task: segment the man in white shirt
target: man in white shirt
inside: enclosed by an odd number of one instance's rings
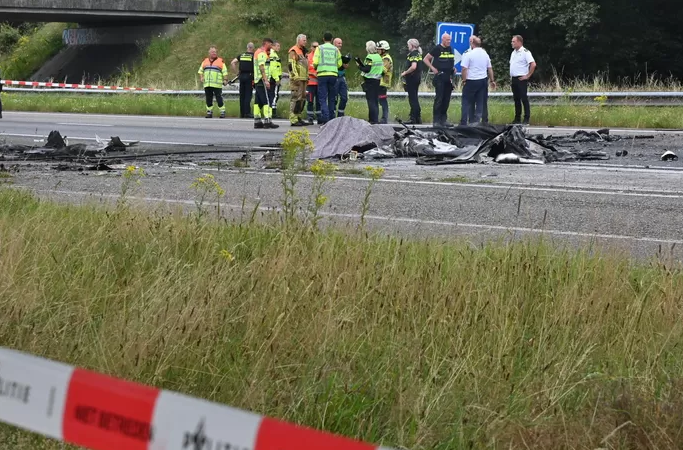
[[[481,48],[481,39],[474,35],[471,40],[471,50],[464,53],[461,65],[462,69],[462,81],[463,85],[461,111],[461,125],[480,122],[484,113],[488,96],[488,84],[490,83],[495,90],[495,84],[493,71],[490,58],[486,51]],[[474,105],[474,114],[471,116],[471,106]]]
[[[528,125],[530,120],[530,105],[528,99],[528,81],[533,74],[536,68],[536,63],[530,51],[523,46],[523,38],[519,35],[514,35],[511,42],[513,50],[510,60],[510,65],[511,87],[515,104],[515,117],[513,123],[517,124],[522,123]],[[521,120],[522,106],[524,107],[524,117],[523,121]]]

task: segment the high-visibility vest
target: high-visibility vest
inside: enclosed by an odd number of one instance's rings
[[[296,45],[289,49],[290,80],[297,81],[304,81],[308,80],[308,60],[304,53],[302,48]]]
[[[217,88],[222,88],[224,79],[228,77],[227,67],[222,58],[217,58],[213,61],[208,58],[206,58],[202,63],[199,69],[198,73],[204,76],[204,87]]]
[[[279,56],[275,50],[270,50],[270,72],[271,78],[278,82],[280,81],[282,74],[282,66],[281,61]]]
[[[259,48],[254,55],[254,78],[255,84],[263,80],[260,68],[260,66],[264,66],[265,70],[266,80],[270,80],[271,75],[270,68],[270,59],[268,53],[263,48]]]
[[[387,53],[382,56],[383,64],[383,75],[381,79],[380,85],[384,87],[390,88],[391,86],[393,75],[393,60],[391,56]]]
[[[317,71],[313,64],[313,58],[314,54],[313,53],[309,53],[308,58],[308,83],[306,83],[310,86],[318,86]]]
[[[375,79],[380,80],[382,77],[384,68],[383,61],[380,55],[375,53],[366,55],[366,60],[371,60],[371,69],[369,73],[362,73],[363,77],[370,79]]]
[[[332,44],[327,42],[320,46],[319,46],[314,55],[313,63],[317,70],[318,77],[323,76],[338,76],[338,68],[342,65],[341,60],[341,55],[338,49]]]
[[[247,74],[251,75],[254,70],[254,53],[248,52],[244,52],[238,57],[239,65],[239,74]]]

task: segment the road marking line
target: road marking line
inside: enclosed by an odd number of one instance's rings
[[[471,223],[461,223],[449,221],[373,215],[366,215],[364,219],[369,220],[425,225],[435,225],[456,228],[467,228],[511,232],[528,233],[546,235],[600,239],[622,240],[638,242],[647,242],[670,245],[683,245],[683,240],[654,238],[645,236],[641,237],[603,233],[589,233],[573,231],[550,229],[540,229],[525,227],[507,226]],[[92,197],[101,197],[116,199],[121,195],[80,191],[75,191],[32,189],[26,186],[17,186],[31,190],[36,193],[41,192],[52,194],[77,195]],[[191,205],[196,205],[195,200],[169,199],[155,197],[147,197],[129,196],[128,199],[149,202]],[[319,212],[322,217],[360,219],[362,215],[353,213],[343,213]],[[221,204],[221,208],[242,209],[245,205]],[[261,211],[279,211],[279,208],[258,206],[254,209]],[[218,206],[216,202],[206,202],[206,206]],[[255,208],[248,208],[249,211]]]
[[[59,122],[55,124],[58,125],[79,126],[100,127],[113,127],[116,125],[110,124],[101,124],[81,123],[77,123]]]
[[[141,143],[152,144],[173,145],[201,146],[199,147],[217,146],[214,144],[188,143],[178,142],[152,141],[138,141]],[[0,133],[0,136],[25,137],[42,138],[47,137],[43,135],[31,134],[14,134]],[[68,139],[81,140],[92,141],[96,141],[96,138],[85,137],[67,136]]]

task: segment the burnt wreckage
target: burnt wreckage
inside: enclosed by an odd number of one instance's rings
[[[568,136],[548,136],[527,134],[524,127],[517,125],[495,126],[491,125],[416,128],[403,126],[397,129],[388,125],[371,125],[364,121],[347,117],[329,122],[315,138],[313,158],[345,158],[350,152],[356,152],[364,158],[381,158],[414,157],[419,165],[433,165],[490,162],[505,163],[540,164],[556,162],[591,160],[608,160],[610,155],[603,149],[608,143],[622,140],[626,137],[611,135],[608,129],[593,131],[578,131]]]

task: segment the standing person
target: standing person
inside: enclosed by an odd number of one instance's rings
[[[451,41],[451,37],[448,33],[444,33],[441,37],[441,43],[435,47],[425,56],[423,60],[425,64],[431,71],[434,75],[433,84],[435,88],[435,99],[433,109],[433,121],[434,125],[446,125],[448,111],[451,95],[453,88],[453,78],[455,62],[453,50],[450,45]]]
[[[366,101],[368,106],[369,120],[370,124],[377,124],[379,121],[379,96],[380,80],[382,77],[384,66],[381,56],[377,52],[376,42],[372,41],[367,41],[366,46],[367,56],[363,62],[359,58],[355,58],[364,79],[362,86],[366,96]]]
[[[270,63],[269,54],[274,42],[269,38],[265,38],[262,43],[262,47],[255,52],[254,59],[255,101],[254,106],[254,128],[277,128],[280,126],[272,122],[272,111],[270,106],[269,93],[271,88],[270,77]]]
[[[275,41],[270,52],[271,68],[271,89],[269,94],[269,98],[271,101],[272,117],[276,119],[277,104],[279,97],[282,73],[282,66],[279,54],[281,46],[279,42]]]
[[[251,111],[251,103],[253,92],[254,68],[254,44],[250,42],[246,46],[246,51],[232,60],[231,64],[233,71],[237,72],[239,81],[240,113],[240,118],[253,118]]]
[[[3,89],[3,85],[4,84],[0,83],[0,119],[2,119],[2,105],[1,94]],[[1,77],[1,71],[0,73],[0,79]]]
[[[290,120],[291,126],[302,126],[306,125],[302,118],[306,101],[306,88],[308,80],[308,60],[306,53],[307,36],[300,33],[297,37],[297,44],[289,49],[288,62],[290,77],[290,88],[291,92],[290,107]]]
[[[419,101],[418,92],[421,81],[421,69],[420,65],[422,62],[422,51],[418,39],[410,39],[407,42],[409,52],[407,56],[407,63],[406,70],[401,73],[401,77],[405,80],[404,87],[408,95],[410,107],[410,119],[407,124],[422,124],[421,113],[421,107]]]
[[[342,67],[339,69],[336,87],[335,91],[339,100],[335,99],[336,111],[336,117],[343,117],[345,114],[345,108],[348,102],[348,86],[345,73],[351,59],[351,54],[342,55]],[[343,44],[342,38],[335,38],[333,43],[339,50],[341,52]]]
[[[528,98],[528,81],[533,74],[536,68],[536,63],[530,51],[523,46],[523,37],[519,35],[514,35],[511,42],[513,50],[510,60],[510,65],[511,87],[515,104],[515,115],[513,123],[517,124],[522,123],[528,125],[530,120],[530,106]],[[524,118],[523,122],[521,121],[522,105],[524,109]]]
[[[222,87],[228,80],[228,74],[227,67],[222,58],[218,58],[216,46],[209,47],[209,55],[202,63],[198,71],[200,79],[204,86],[206,101],[206,118],[213,118],[213,98],[215,97],[218,106],[220,110],[220,117],[225,119],[226,113],[225,107],[222,95]]]
[[[315,68],[317,72],[318,82],[318,94],[321,107],[322,117],[322,123],[319,118],[319,124],[324,124],[333,119],[336,107],[336,85],[338,77],[338,70],[342,65],[341,54],[338,48],[332,44],[333,35],[329,32],[326,32],[323,37],[324,43],[315,51],[313,62]]]
[[[307,56],[308,60],[308,80],[306,92],[307,100],[307,110],[308,124],[313,125],[315,120],[321,120],[321,108],[318,96],[318,87],[317,72],[313,65],[313,58],[315,52],[319,46],[318,42],[314,41],[311,45],[311,49]]]
[[[471,50],[464,53],[461,65],[462,69],[462,79],[463,87],[461,109],[461,125],[466,125],[470,123],[477,123],[481,121],[486,107],[488,95],[488,88],[489,82],[495,90],[495,84],[493,71],[490,58],[486,51],[481,48],[481,39],[474,35],[471,40]],[[474,107],[474,113],[472,113],[472,107]]]
[[[382,111],[382,115],[379,123],[388,124],[389,109],[388,98],[388,91],[391,87],[393,78],[393,59],[389,54],[390,46],[388,42],[384,40],[378,42],[377,48],[379,54],[382,58],[383,64],[383,74],[380,82],[379,101]]]

